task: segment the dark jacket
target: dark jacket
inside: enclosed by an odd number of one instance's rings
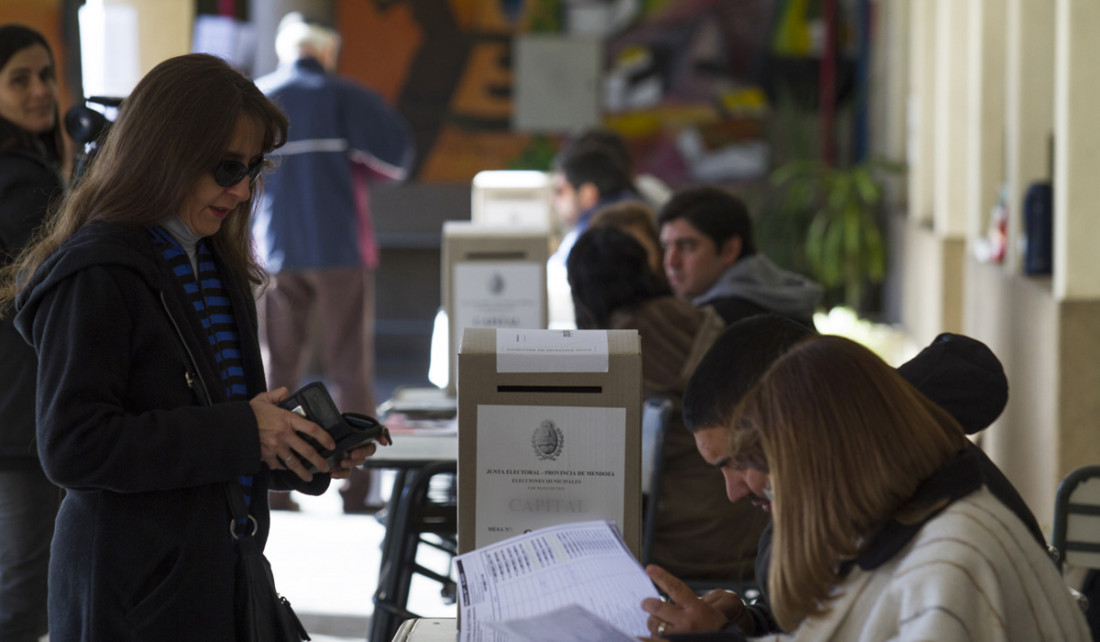
[[[257,86],[286,112],[291,122],[286,145],[270,153],[279,163],[278,170],[265,177],[265,186],[253,228],[257,249],[270,273],[361,266],[373,269],[378,265],[379,251],[370,208],[369,183],[405,180],[413,161],[413,139],[407,122],[378,93],[351,80],[326,72],[318,61],[307,57],[279,67],[276,71],[256,80]]]
[[[51,201],[62,194],[63,188],[62,179],[56,168],[41,155],[23,149],[11,149],[0,154],[0,266],[6,266],[16,257],[45,218]],[[0,321],[0,400],[0,469],[35,468],[39,467],[34,440],[34,419],[36,358],[33,348],[16,332],[10,310]]]
[[[48,478],[68,490],[58,515],[50,565],[50,638],[62,641],[232,640],[234,554],[225,487],[242,475],[255,475],[251,511],[257,521],[259,543],[265,542],[269,526],[267,488],[287,488],[288,473],[273,473],[261,462],[257,423],[247,400],[227,401],[205,330],[146,229],[96,223],[85,226],[40,267],[17,300],[16,328],[35,345],[39,357],[38,450]],[[235,315],[249,397],[265,390],[253,296],[228,275],[215,257]],[[326,488],[330,477],[322,475],[302,491],[318,493]],[[204,406],[199,395],[203,388],[214,404]]]
[[[823,287],[801,275],[779,268],[764,255],[757,253],[740,259],[724,271],[706,292],[692,300],[693,305],[712,305],[728,325],[751,316],[770,312],[782,315],[813,328],[813,314],[823,295]]]

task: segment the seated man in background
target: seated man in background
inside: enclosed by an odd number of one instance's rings
[[[601,207],[624,200],[638,199],[628,168],[624,166],[620,152],[596,139],[581,138],[566,146],[555,159],[552,175],[552,204],[559,221],[563,238],[547,262],[547,281],[551,327],[559,327],[573,319],[566,269],[566,262],[575,241],[587,229],[590,219]]]
[[[677,296],[696,305],[712,305],[728,324],[753,315],[771,312],[785,316],[813,328],[813,312],[823,296],[822,287],[808,278],[779,268],[756,249],[751,220],[745,204],[736,195],[716,187],[704,186],[679,190],[660,210],[657,221],[664,255],[664,266],[669,283]]]
[[[662,481],[657,499],[656,528],[652,543],[652,560],[677,574],[695,579],[741,581],[752,577],[758,537],[769,518],[745,501],[730,504],[722,491],[720,471],[704,462],[683,424],[680,411],[681,394],[693,370],[725,325],[711,307],[698,308],[672,295],[664,281],[650,269],[645,249],[627,232],[611,227],[592,227],[578,239],[568,260],[569,279],[575,304],[578,329],[637,329],[642,340],[642,384],[644,397],[663,397],[673,401],[672,419],[666,427],[662,463]]]
[[[696,369],[684,393],[684,419],[704,460],[722,471],[730,501],[749,500],[767,510],[769,502],[766,495],[767,476],[752,470],[738,470],[729,457],[729,420],[739,402],[767,370],[786,350],[815,332],[804,326],[776,315],[764,315],[741,321],[728,328],[717,340]],[[915,388],[952,415],[968,435],[977,433],[998,418],[1007,401],[1008,383],[998,358],[982,342],[960,335],[942,334],[910,361],[896,369]],[[718,630],[726,627],[757,635],[778,630],[765,598],[752,605],[745,605],[739,596],[728,592],[714,592],[701,599],[664,569],[649,567],[650,576],[673,599],[671,604],[646,601],[642,607],[651,614],[649,625],[653,633],[681,633]],[[1045,539],[1036,519],[1010,482],[978,447],[968,442],[967,449],[977,461],[982,483],[1023,522],[1034,539],[1045,548]],[[772,535],[770,523],[761,536],[756,565],[756,579],[766,599]]]
[[[654,175],[644,172],[637,172],[626,142],[622,136],[610,129],[599,127],[593,127],[584,129],[569,139],[569,145],[596,143],[604,146],[616,156],[631,178],[632,185],[642,200],[647,204],[655,209],[659,208],[672,196],[672,191],[664,181]]]

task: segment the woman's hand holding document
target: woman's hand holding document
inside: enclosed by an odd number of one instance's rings
[[[514,537],[456,557],[455,564],[458,578],[460,637],[461,642],[505,642],[515,640],[558,642],[632,641],[649,635],[646,625],[647,614],[638,606],[645,597],[658,597],[658,593],[641,566],[631,555],[614,524],[608,521],[591,521],[553,526]]]

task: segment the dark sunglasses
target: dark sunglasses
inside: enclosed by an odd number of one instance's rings
[[[227,160],[219,162],[213,169],[213,177],[218,185],[224,187],[230,187],[240,182],[245,176],[249,176],[249,186],[253,185],[265,166],[265,159],[261,158],[249,166],[237,161]]]

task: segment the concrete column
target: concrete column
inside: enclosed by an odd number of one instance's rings
[[[873,8],[877,23],[871,32],[878,35],[872,45],[872,64],[871,77],[876,81],[871,83],[871,157],[903,162],[906,157],[906,106],[909,99],[910,71],[909,57],[911,18],[910,0],[892,0],[885,2],[877,2]],[[907,198],[905,187],[908,181],[902,176],[885,176],[890,207],[906,202]]]
[[[1100,177],[1100,131],[1095,124],[1100,108],[1100,86],[1096,74],[1096,62],[1100,57],[1100,41],[1095,37],[1100,29],[1100,4],[1094,0],[1057,0],[1055,31],[1055,82],[1054,125],[1055,139],[1053,291],[1057,300],[1079,300],[1100,298],[1100,251],[1097,246],[1100,236]]]
[[[931,132],[933,139],[933,229],[940,238],[962,238],[966,231],[966,194],[967,156],[965,152],[966,134],[966,115],[969,109],[967,32],[968,4],[957,0],[936,0],[936,14],[935,18],[936,44],[934,54],[934,104],[935,118]]]
[[[142,77],[155,66],[166,59],[190,52],[195,13],[194,2],[190,0],[93,0],[80,8],[80,19],[82,70],[85,95],[126,96]]]
[[[936,24],[937,4],[934,0],[916,0],[910,3],[911,37],[909,41],[909,93],[907,108],[908,211],[911,218],[919,222],[931,222],[933,209],[933,133],[936,121],[934,80],[935,76],[934,52],[937,46]]]
[[[1005,174],[1009,197],[1008,249],[1003,266],[1011,273],[1020,273],[1019,239],[1023,228],[1022,206],[1024,193],[1028,185],[1037,180],[1050,180],[1051,151],[1050,140],[1053,132],[1054,110],[1055,4],[1048,0],[1007,0],[1005,21],[1006,26]]]
[[[985,233],[997,193],[1003,180],[1004,170],[1005,24],[1005,0],[972,0],[967,3],[969,11],[967,21],[968,41],[967,66],[967,88],[968,94],[965,117],[966,142],[965,207],[965,226],[967,240],[972,241]]]

